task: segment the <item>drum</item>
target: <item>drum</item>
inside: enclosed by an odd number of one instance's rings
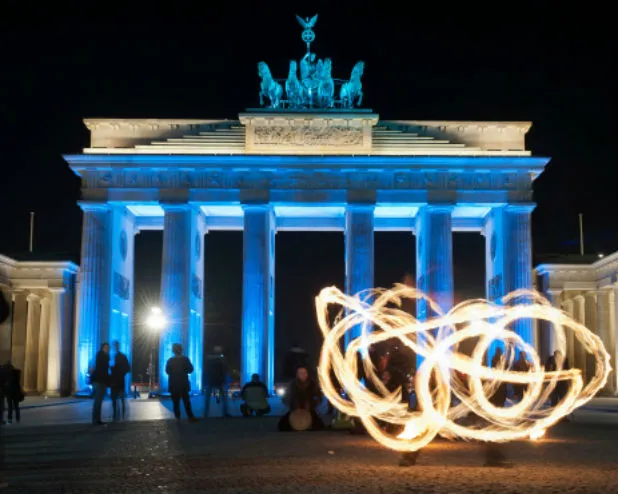
[[[302,409],[296,409],[290,413],[289,419],[290,425],[294,430],[298,431],[302,431],[306,430],[310,428],[312,424],[312,419],[311,414],[309,411]]]

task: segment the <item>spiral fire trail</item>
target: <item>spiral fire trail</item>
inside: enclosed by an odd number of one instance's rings
[[[414,288],[397,284],[392,290],[374,289],[350,297],[334,287],[324,288],[316,298],[317,319],[324,337],[318,372],[321,386],[328,400],[343,413],[360,419],[371,436],[384,446],[399,451],[416,451],[432,441],[436,435],[461,439],[501,442],[531,437],[541,437],[546,429],[588,401],[604,386],[611,371],[610,357],[599,337],[558,309],[536,291],[520,290],[507,294],[498,305],[481,299],[463,302],[445,314],[433,300]],[[558,370],[551,372],[545,370],[534,348],[528,344],[510,327],[520,319],[546,321],[552,324],[556,348],[566,355],[566,332],[571,331],[586,351],[595,357],[595,375],[585,384],[579,369],[564,370],[560,361]],[[412,412],[401,400],[401,389],[391,394],[377,375],[368,354],[369,346],[395,338],[423,359],[415,375],[418,410]],[[504,383],[527,385],[521,401],[508,407],[493,406],[489,398]],[[420,321],[400,308],[403,299],[422,300],[438,316],[426,321]],[[496,341],[503,342],[505,357],[497,367],[486,366],[488,348]],[[510,369],[516,349],[524,351],[531,365],[529,372],[518,372]],[[568,388],[563,398],[553,408],[545,405],[559,381],[567,381]],[[359,379],[359,351],[366,381],[371,380],[379,394],[370,391]],[[470,356],[457,351],[461,344],[470,339],[476,344]],[[397,436],[387,433],[380,424],[386,422],[404,429]],[[458,423],[471,412],[478,417],[473,426]],[[359,333],[342,353],[342,340],[349,334]],[[328,310],[333,307],[341,308],[339,314],[331,323]],[[341,395],[333,375],[346,394]]]

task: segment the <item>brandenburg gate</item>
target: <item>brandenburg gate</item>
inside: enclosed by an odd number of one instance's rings
[[[210,230],[243,230],[243,277],[241,379],[247,383],[252,373],[259,373],[272,391],[274,386],[275,236],[278,231],[342,231],[345,244],[345,288],[349,294],[373,287],[374,231],[405,231],[415,235],[417,285],[447,310],[453,305],[453,262],[452,231],[479,232],[486,238],[486,296],[492,300],[518,288],[532,288],[531,239],[532,183],[550,159],[532,156],[524,145],[530,122],[493,122],[382,120],[370,110],[360,108],[362,66],[356,65],[348,82],[330,79],[330,61],[317,61],[309,50],[300,64],[301,80],[296,77],[296,63],[291,64],[285,92],[264,63],[260,64],[261,94],[265,107],[240,113],[235,120],[199,119],[85,119],[91,135],[90,146],[81,154],[64,156],[82,183],[83,230],[74,373],[76,391],[86,388],[87,366],[103,341],[119,340],[122,350],[131,356],[134,285],[134,236],[142,230],[163,230],[161,306],[169,322],[160,339],[160,370],[171,355],[171,344],[180,342],[195,365],[191,386],[201,390],[204,346],[204,243]],[[520,321],[515,330],[529,343],[538,344],[532,322]],[[161,372],[161,389],[167,389],[167,376]],[[333,95],[340,84],[339,99]]]

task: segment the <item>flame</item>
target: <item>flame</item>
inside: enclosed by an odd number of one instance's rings
[[[324,338],[318,371],[321,386],[327,399],[344,414],[359,418],[370,435],[384,446],[399,451],[416,451],[431,442],[436,435],[492,442],[502,442],[542,436],[546,429],[587,402],[604,386],[611,371],[610,358],[600,338],[565,313],[555,308],[539,292],[519,290],[506,295],[498,305],[481,299],[462,302],[445,314],[431,298],[412,287],[397,284],[392,290],[376,289],[349,296],[334,287],[324,288],[316,298],[317,319]],[[576,369],[545,371],[535,349],[508,327],[520,319],[534,319],[551,323],[557,348],[566,355],[566,330],[573,332],[574,336],[596,360],[594,376],[585,385],[580,370]],[[389,392],[376,373],[368,354],[369,346],[395,338],[423,359],[414,378],[419,410],[411,411],[401,400],[401,391]],[[527,385],[522,400],[508,407],[494,406],[489,400],[500,385],[507,383]],[[403,299],[422,301],[438,316],[430,320],[420,321],[399,308]],[[484,358],[490,346],[498,340],[505,345],[505,358],[494,369],[485,365]],[[527,373],[510,370],[516,348],[526,352],[531,367]],[[564,396],[556,406],[547,408],[546,403],[559,381],[569,382]],[[358,378],[359,352],[365,378],[373,383],[379,394],[370,391]],[[473,339],[475,349],[468,355],[458,352],[460,343]],[[385,421],[404,430],[397,436],[391,435],[381,426]],[[330,325],[329,310],[333,306],[341,307],[341,312]],[[472,425],[460,423],[471,412],[476,419]],[[344,352],[341,348],[341,339],[352,337]],[[346,393],[341,395],[332,379],[333,375]],[[451,403],[452,395],[457,398],[458,404]]]
[[[534,441],[535,441],[541,438],[545,435],[546,430],[544,429],[537,429],[539,430],[534,430],[530,432],[529,438]]]

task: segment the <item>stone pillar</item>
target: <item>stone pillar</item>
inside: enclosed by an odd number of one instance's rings
[[[13,317],[12,300],[12,296],[8,289],[0,288],[0,297],[4,298],[9,308],[9,314],[5,321],[0,323],[0,365],[1,365],[11,359],[12,337],[12,333],[13,325],[12,321]]]
[[[243,293],[241,376],[241,384],[249,382],[252,373],[259,373],[271,393],[274,388],[274,267],[275,245],[275,222],[271,206],[266,204],[243,205],[244,213],[243,258]]]
[[[542,355],[544,363],[558,348],[558,343],[556,337],[555,331],[552,324],[542,321],[541,320],[540,325],[542,332],[540,338],[543,342],[543,350]],[[549,289],[545,291],[545,295],[553,307],[560,308],[561,304],[560,300],[561,292],[560,290],[555,290]]]
[[[612,288],[608,289],[603,289],[597,292],[597,308],[596,320],[598,329],[597,334],[601,338],[608,353],[613,357],[616,353],[615,341],[616,343],[615,327],[613,324],[614,294]],[[614,366],[615,356],[610,364],[614,370],[610,375],[603,391],[608,394],[614,394],[616,391],[616,380],[615,376],[616,372]]]
[[[193,208],[191,212],[191,219],[190,223],[191,229],[189,246],[191,250],[189,254],[191,275],[190,298],[190,315],[188,345],[186,351],[194,366],[194,372],[190,375],[191,390],[202,390],[204,347],[204,325],[203,321],[204,307],[204,259],[205,251],[204,247],[206,227],[205,217],[199,209]]]
[[[65,312],[65,301],[66,297],[64,288],[52,288],[49,300],[49,331],[47,351],[47,368],[45,388],[46,395],[51,396],[59,396],[66,391],[66,383],[63,383],[63,375],[67,375],[65,369],[70,366],[71,349],[69,344],[70,340],[67,334],[69,330],[67,322],[69,316]]]
[[[26,338],[26,342],[25,363],[23,371],[24,377],[24,390],[29,393],[36,392],[37,388],[37,374],[39,343],[39,339],[41,312],[41,305],[39,296],[31,293],[27,296],[28,306]]]
[[[26,293],[22,291],[12,292],[13,308],[13,320],[12,337],[11,360],[14,367],[21,370],[22,387],[25,371],[26,349],[27,321],[28,305]]]
[[[159,370],[159,389],[164,392],[168,391],[168,377],[165,371],[166,362],[172,355],[172,347],[174,343],[180,343],[186,352],[188,344],[190,323],[189,319],[191,298],[191,253],[193,246],[190,236],[191,230],[191,210],[188,204],[165,204],[164,208],[165,214],[164,220],[161,298],[162,311],[167,321],[167,327],[163,328],[160,337]]]
[[[575,360],[575,340],[573,332],[566,329],[566,356],[571,364],[572,365]],[[563,304],[563,309],[571,318],[575,318],[574,302],[573,299],[567,299]]]
[[[446,205],[429,205],[420,209],[416,217],[415,225],[417,258],[416,263],[417,288],[433,299],[445,313],[452,308],[454,283],[453,276],[452,225],[451,215],[453,207]],[[435,316],[424,301],[417,301],[417,319],[426,320]],[[417,355],[417,369],[423,359]]]
[[[118,341],[121,352],[126,354],[130,364],[132,360],[132,330],[134,287],[134,254],[135,220],[133,215],[124,204],[114,204],[109,204],[110,212],[109,251],[109,277],[111,281],[111,292],[109,296],[110,306],[107,310],[109,311],[109,332],[106,340],[113,346],[113,342]]]
[[[41,299],[41,314],[39,336],[37,374],[37,385],[36,389],[39,394],[45,393],[47,382],[47,370],[48,362],[49,334],[50,310],[50,296],[46,292]]]
[[[573,318],[578,322],[586,326],[594,332],[590,325],[591,324],[596,326],[596,320],[594,321],[590,320],[591,308],[594,312],[596,304],[596,300],[591,300],[587,293],[586,297],[579,295],[573,298]],[[586,352],[581,342],[575,337],[573,337],[573,356],[574,360],[570,360],[570,365],[582,371],[582,376],[586,381]],[[572,333],[571,330],[566,330]]]
[[[530,217],[534,205],[509,205],[504,208],[503,228],[504,242],[504,269],[505,293],[509,293],[519,289],[533,289],[532,247]],[[533,329],[534,325],[532,319],[516,321],[513,325],[514,330],[527,344],[534,345],[536,340]]]
[[[345,220],[345,272],[346,294],[355,295],[364,290],[374,289],[374,205],[347,204]],[[346,334],[346,346],[352,340],[359,337],[364,329],[358,325]],[[372,329],[367,327],[366,332]]]
[[[77,352],[75,360],[77,364],[74,369],[75,391],[79,393],[88,392],[88,387],[86,378],[100,344],[108,339],[110,316],[109,308],[111,291],[110,246],[110,212],[107,204],[82,204],[83,216],[82,245],[81,252],[79,304],[75,336]]]

